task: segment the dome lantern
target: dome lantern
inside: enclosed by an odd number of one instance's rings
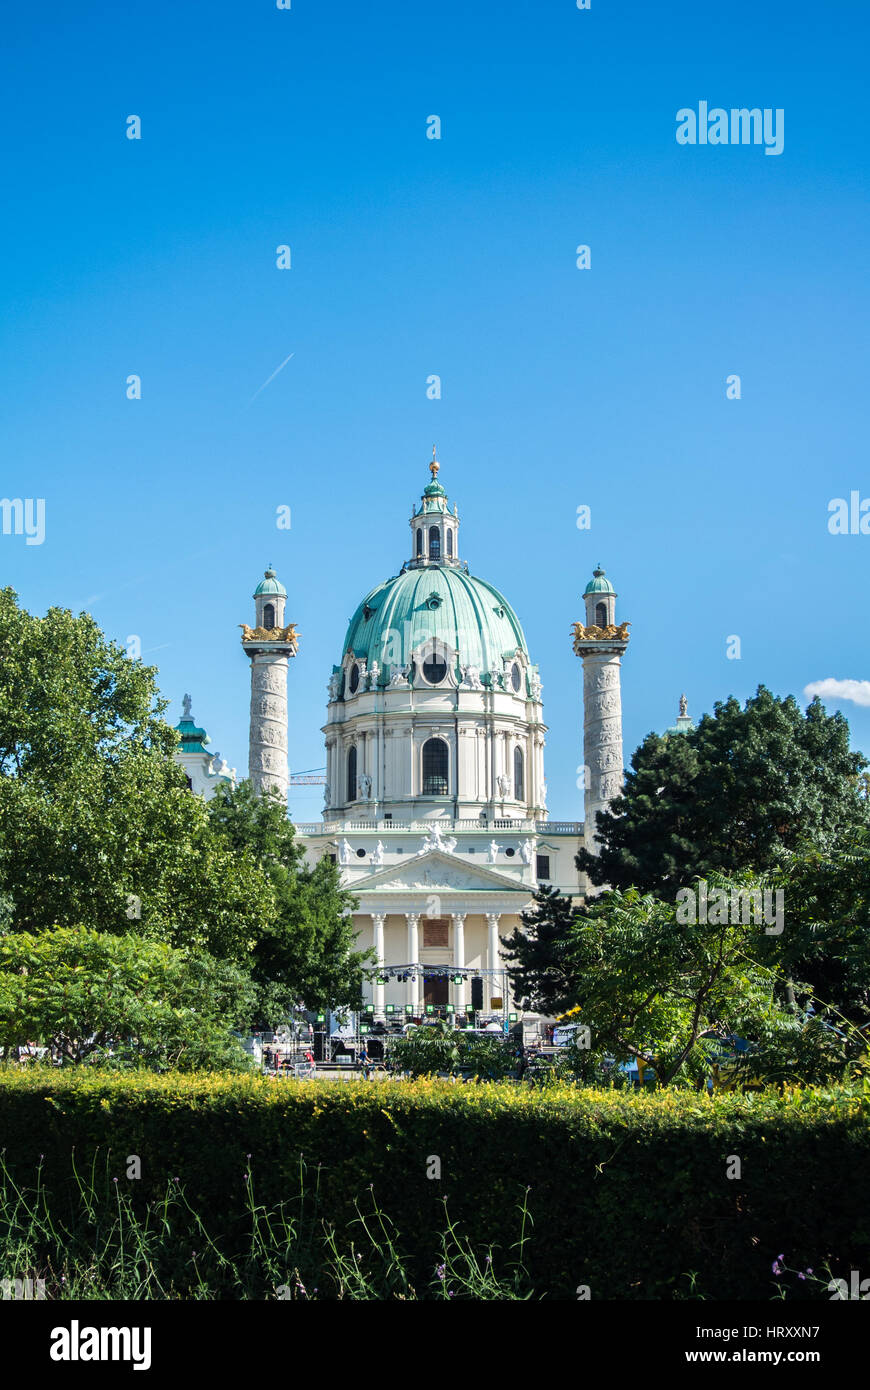
[[[586,626],[606,627],[615,623],[615,601],[617,594],[612,583],[606,576],[605,570],[599,563],[593,572],[593,577],[587,584],[583,594],[586,610]]]
[[[459,518],[456,508],[450,513],[446,488],[437,480],[441,465],[436,456],[436,449],[433,444],[433,456],[429,466],[432,481],[423,489],[420,506],[414,509],[410,522],[412,533],[412,556],[407,565],[414,568],[429,565],[459,566],[458,549]]]
[[[270,564],[253,594],[256,606],[256,626],[269,629],[284,627],[284,612],[287,595],[287,590],[277,577],[275,570]]]

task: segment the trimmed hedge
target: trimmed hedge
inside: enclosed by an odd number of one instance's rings
[[[371,1191],[392,1222],[412,1268],[425,1280],[438,1258],[446,1198],[448,1216],[482,1253],[494,1244],[501,1264],[514,1258],[524,1198],[531,1218],[524,1260],[535,1296],[576,1298],[578,1285],[589,1285],[592,1298],[665,1299],[693,1294],[716,1299],[769,1299],[778,1285],[770,1266],[781,1253],[790,1267],[870,1272],[870,1219],[865,1186],[870,1160],[869,1093],[856,1087],[714,1096],[672,1090],[645,1094],[555,1086],[541,1090],[512,1085],[465,1085],[442,1081],[360,1084],[285,1081],[236,1075],[182,1076],[0,1068],[0,1143],[8,1170],[19,1185],[33,1186],[39,1162],[50,1209],[69,1213],[76,1197],[70,1153],[80,1173],[105,1160],[137,1204],[158,1200],[174,1178],[231,1259],[247,1222],[246,1173],[250,1167],[257,1202],[268,1208],[297,1200],[301,1155],[309,1189],[318,1188],[319,1216],[345,1233]],[[142,1159],[142,1180],[126,1180],[127,1155]],[[741,1178],[725,1176],[731,1154],[742,1160]],[[432,1155],[440,1159],[441,1179],[426,1177]]]

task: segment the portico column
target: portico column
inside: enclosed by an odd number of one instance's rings
[[[384,927],[386,914],[380,913],[372,913],[373,935],[373,945],[377,960],[378,973],[383,974],[384,959]],[[376,981],[374,987],[373,1006],[375,1014],[384,1014],[384,985]]]
[[[454,973],[459,973],[465,964],[465,950],[464,933],[465,913],[452,913],[454,935],[453,958]],[[464,975],[462,982],[454,987],[454,1006],[457,1013],[464,1013],[466,1005],[466,989]]]
[[[415,968],[415,977],[408,981],[407,992],[407,1003],[415,1006],[415,1013],[419,1004],[421,983],[416,973],[419,969],[419,913],[406,913],[408,962]]]
[[[500,964],[499,957],[499,943],[498,926],[501,914],[497,912],[488,912],[486,915],[488,932],[487,968],[490,972],[498,970]],[[489,990],[490,1002],[493,995],[498,996],[502,994],[501,982],[495,974],[489,974]]]

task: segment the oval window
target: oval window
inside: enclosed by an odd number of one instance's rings
[[[514,663],[511,672],[511,682],[514,692],[519,693],[521,686],[521,672],[518,664]]]
[[[433,653],[426,658],[423,663],[423,674],[429,684],[440,684],[445,678],[447,673],[447,663],[439,654]]]
[[[356,693],[359,686],[360,674],[358,665],[355,664],[351,670],[350,679],[350,687],[351,693]]]

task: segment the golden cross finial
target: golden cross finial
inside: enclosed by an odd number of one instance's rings
[[[429,467],[434,481],[440,468],[440,466],[436,457],[436,447],[433,443],[432,460]]]

